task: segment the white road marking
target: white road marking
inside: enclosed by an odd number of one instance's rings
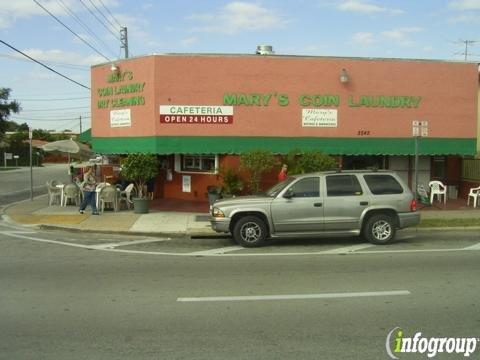
[[[18,231],[0,231],[0,234],[4,234],[10,236],[29,240],[34,241],[53,244],[76,247],[81,248],[92,250],[103,250],[107,251],[112,250],[113,247],[118,246],[131,245],[134,241],[129,241],[118,243],[105,244],[93,245],[88,245],[65,242],[40,238],[29,236],[22,235],[22,232]],[[155,240],[143,240],[135,241],[135,243],[139,243],[154,242],[165,241],[169,239],[157,239]]]
[[[202,256],[215,255],[224,254],[228,252],[240,250],[244,249],[243,247],[239,246],[228,246],[230,247],[225,247],[208,250],[201,251],[195,252],[190,253],[190,255],[195,256]]]
[[[480,243],[479,243],[475,244],[475,245],[464,248],[463,250],[480,250]]]
[[[399,290],[397,291],[388,291],[366,292],[335,293],[313,294],[302,294],[280,295],[243,296],[232,296],[210,297],[193,297],[177,298],[177,302],[211,302],[234,301],[259,301],[282,300],[297,300],[320,299],[348,298],[365,297],[395,296],[408,295],[412,294],[407,290]]]
[[[6,232],[13,232],[11,231],[18,233],[35,233],[35,231],[34,230],[30,230],[27,228],[14,225],[3,222],[4,223],[0,223],[0,227],[9,229],[7,230],[3,230]]]
[[[369,248],[376,245],[370,244],[360,244],[351,246],[345,247],[343,247],[325,251],[317,252],[317,254],[342,254],[351,253],[360,250],[364,249]]]
[[[28,236],[22,235],[21,232],[13,231],[2,231],[4,232],[0,232],[1,233],[10,236],[38,242],[48,243],[62,245],[75,247],[88,249],[91,247],[87,245],[86,245],[71,243],[64,242],[39,238]]]
[[[127,241],[116,243],[107,243],[95,245],[91,245],[88,247],[95,249],[112,249],[118,247],[125,246],[129,246],[133,245],[151,243],[169,241],[172,239],[170,238],[160,238],[158,239],[149,239],[133,241]]]
[[[209,251],[193,253],[186,253],[164,252],[115,249],[114,247],[120,243],[92,245],[87,245],[51,240],[23,235],[24,234],[34,234],[37,232],[32,232],[14,229],[7,231],[0,231],[0,233],[8,236],[20,238],[33,241],[74,247],[92,250],[126,253],[147,255],[178,256],[182,257],[189,256],[198,256],[194,254],[200,253],[205,256],[243,257],[257,257],[265,256],[269,257],[280,256],[308,256],[331,255],[345,254],[352,255],[384,254],[401,253],[408,253],[461,252],[475,250],[480,250],[480,243],[466,248],[432,249],[416,249],[410,250],[406,249],[396,250],[377,250],[355,251],[351,249],[349,252],[337,252],[343,248],[319,252],[263,253],[238,253],[234,254],[224,253],[218,253],[219,249],[214,249],[217,253],[213,253]],[[232,246],[229,251],[239,250],[239,248]],[[151,240],[153,241],[165,241],[165,239]],[[132,242],[124,242],[127,244],[132,244]]]

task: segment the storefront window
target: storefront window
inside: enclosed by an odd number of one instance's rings
[[[443,180],[446,176],[446,158],[444,157],[439,157],[437,156],[433,158],[432,174],[434,179],[438,179]]]
[[[373,169],[385,169],[385,160],[384,156],[344,156],[343,158],[342,167],[344,170]]]
[[[181,166],[180,171],[189,172],[215,172],[215,167],[216,159],[215,155],[181,155]]]

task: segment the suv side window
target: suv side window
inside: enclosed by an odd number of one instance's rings
[[[326,177],[327,196],[355,196],[362,195],[363,192],[360,183],[355,175],[332,175]]]
[[[376,195],[396,194],[400,194],[404,192],[403,188],[399,183],[393,176],[389,175],[381,174],[383,175],[377,174],[372,175],[364,175],[364,178],[371,192]]]
[[[313,197],[320,197],[319,187],[320,187],[319,177],[309,177],[311,178],[306,178],[298,181],[290,188],[291,190],[292,197],[296,198]]]

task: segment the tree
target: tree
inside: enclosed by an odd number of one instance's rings
[[[250,173],[250,178],[251,188],[255,194],[260,191],[260,184],[262,177],[263,173],[270,171],[278,163],[274,156],[270,151],[260,150],[253,150],[248,152],[247,152],[240,155],[240,168],[246,170]]]
[[[9,101],[11,89],[7,88],[0,88],[0,142],[4,139],[6,130],[8,131],[9,122],[7,120],[9,116],[13,113],[18,113],[21,109],[20,104],[16,101]]]
[[[51,142],[56,140],[55,138],[49,131],[41,129],[34,129],[33,132],[33,137],[34,139],[46,141]]]
[[[284,160],[287,164],[289,169],[289,174],[299,174],[322,171],[329,170],[333,170],[337,168],[337,164],[335,159],[328,155],[322,153],[322,152],[313,150],[309,151],[291,150],[287,155]]]

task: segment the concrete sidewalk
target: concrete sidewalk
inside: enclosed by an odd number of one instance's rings
[[[194,213],[166,211],[152,211],[147,214],[136,214],[131,210],[122,210],[118,212],[106,211],[99,216],[92,216],[88,208],[85,214],[79,214],[78,207],[73,205],[62,207],[58,205],[48,206],[47,195],[36,197],[33,201],[28,200],[7,206],[1,211],[5,219],[19,224],[75,231],[105,232],[112,233],[146,234],[168,236],[222,236],[211,229],[208,219],[209,213]],[[432,208],[421,212],[422,219],[443,219],[447,220],[458,219],[480,218],[480,206],[475,209],[445,210]]]
[[[78,206],[70,205],[63,207],[58,205],[48,206],[48,196],[35,197],[33,201],[27,200],[10,205],[4,208],[2,212],[5,219],[15,223],[27,225],[76,231],[106,232],[111,233],[149,234],[171,236],[219,236],[210,227],[207,213],[165,212],[151,212],[147,214],[136,214],[131,210],[123,210],[116,212],[107,210],[99,216],[92,216],[89,206],[83,215],[79,213]]]

